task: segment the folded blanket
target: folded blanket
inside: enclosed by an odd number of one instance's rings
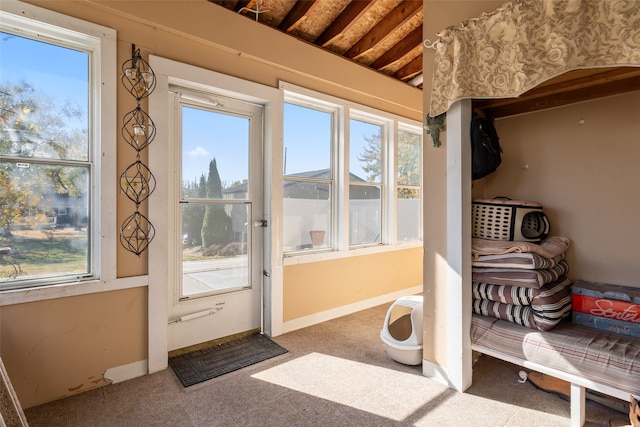
[[[563,292],[561,288],[567,288],[568,293],[571,295],[571,282],[565,275],[561,278],[538,289],[518,286],[513,286],[499,285],[475,282],[472,283],[472,294],[474,299],[486,300],[516,305],[537,305],[544,308],[545,304],[549,303],[553,304],[557,298],[556,294]]]
[[[539,243],[515,241],[492,240],[476,238],[472,238],[472,258],[475,259],[481,255],[489,255],[496,254],[532,252],[549,259],[565,252],[568,248],[570,243],[570,239],[562,236],[551,236]]]
[[[513,253],[490,255],[478,255],[472,262],[472,266],[475,267],[525,269],[549,269],[554,267],[566,257],[564,252],[552,258],[545,258],[535,253],[526,252],[524,253]]]
[[[502,285],[519,286],[527,288],[534,288],[538,289],[547,284],[557,280],[568,273],[568,265],[565,261],[561,261],[552,268],[544,270],[533,270],[513,268],[484,268],[472,267],[472,279],[475,285],[476,282],[497,285]]]
[[[571,304],[570,281],[565,277],[541,289],[534,289],[510,286],[482,285],[474,286],[472,307],[474,313],[509,321],[532,329],[543,330],[550,330],[571,313]]]

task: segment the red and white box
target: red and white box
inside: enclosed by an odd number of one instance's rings
[[[599,329],[612,331],[631,336],[640,336],[640,288],[619,285],[589,282],[578,280],[572,285],[572,306],[574,323]],[[590,315],[583,317],[580,313]]]

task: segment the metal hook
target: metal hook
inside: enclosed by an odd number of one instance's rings
[[[437,40],[433,42],[432,43],[429,39],[425,39],[423,42],[424,47],[430,49],[435,49],[436,45],[438,42]]]

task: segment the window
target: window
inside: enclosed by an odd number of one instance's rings
[[[398,241],[420,240],[422,234],[421,205],[422,135],[419,131],[405,130],[399,130],[397,134],[397,226],[396,232]]]
[[[100,141],[114,146],[114,139],[108,140],[111,133],[102,129],[100,113],[108,110],[101,104],[107,100],[100,91],[115,90],[114,85],[100,79],[102,66],[115,67],[115,50],[102,46],[106,39],[116,39],[113,31],[26,5],[8,3],[7,9],[0,12],[0,206],[0,290],[85,281],[100,278],[100,257],[108,254],[101,245],[100,230],[105,223],[97,203],[100,190],[115,189],[115,176],[105,185],[101,185],[103,158],[110,152],[101,150]],[[55,20],[56,24],[73,26],[73,31],[29,19],[37,9],[39,18]],[[96,35],[78,33],[83,28]]]
[[[281,84],[285,88],[283,170],[284,194],[283,213],[284,253],[291,255],[381,247],[407,242],[419,242],[421,238],[421,196],[422,134],[420,124],[406,119],[287,84]]]
[[[349,143],[349,245],[352,246],[382,242],[383,162],[384,127],[382,125],[352,118],[350,122]]]
[[[331,247],[333,187],[333,164],[332,160],[333,134],[333,111],[317,109],[291,103],[284,103],[284,154],[283,165],[284,169],[283,208],[284,215],[283,226],[285,252]]]

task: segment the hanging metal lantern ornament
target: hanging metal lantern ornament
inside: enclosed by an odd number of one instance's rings
[[[135,203],[135,211],[123,221],[120,231],[120,243],[124,248],[138,256],[147,249],[155,234],[155,229],[147,217],[140,212],[140,204],[149,197],[155,189],[156,181],[148,166],[141,161],[141,151],[146,149],[155,137],[156,129],[152,119],[141,107],[141,100],[149,96],[156,86],[156,77],[150,66],[140,55],[140,51],[132,45],[132,58],[123,63],[121,79],[123,85],[136,101],[136,108],[125,114],[123,118],[121,134],[124,139],[136,152],[136,160],[127,167],[120,176],[120,187],[122,191],[129,199]]]
[[[122,66],[122,71],[121,80],[124,86],[129,92],[138,102],[151,94],[155,88],[156,84],[156,80],[155,75],[149,64],[141,57],[140,50],[135,48],[135,45],[132,45],[132,58],[124,62]]]

